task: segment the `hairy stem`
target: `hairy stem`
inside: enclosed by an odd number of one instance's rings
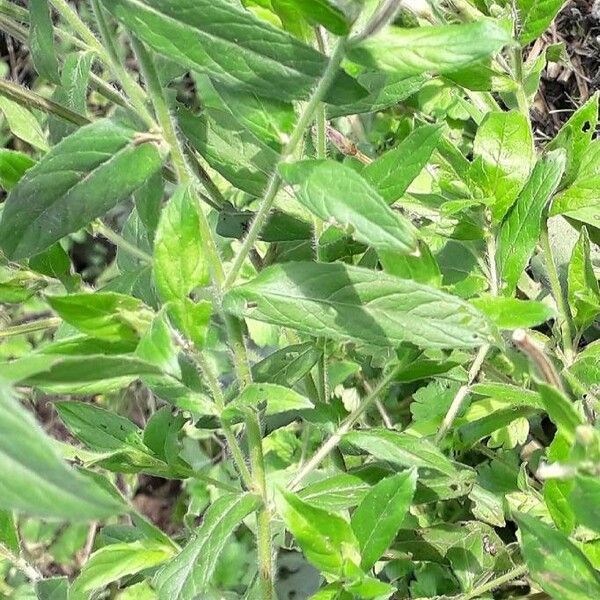
[[[519,565],[503,575],[491,580],[488,582],[474,588],[469,592],[460,596],[457,600],[471,600],[482,596],[495,589],[516,579],[525,575],[528,571],[527,565]]]
[[[104,237],[114,244],[116,247],[121,249],[145,263],[151,265],[153,261],[153,257],[142,250],[135,245],[129,242],[118,233],[114,231],[99,220],[94,223],[94,229]]]
[[[193,356],[205,379],[219,413],[220,415],[225,407],[225,399],[220,385],[216,376],[213,371],[212,367],[204,357],[202,353],[194,349],[189,348],[189,344],[183,342],[182,346]],[[252,476],[247,466],[243,453],[237,440],[228,422],[224,419],[220,419],[222,430],[236,466],[244,484],[250,490],[253,482]]]
[[[337,70],[343,59],[346,41],[344,37],[337,44],[320,81],[304,108],[288,141],[280,157],[278,164],[285,162],[291,158],[304,136],[306,129],[314,119],[315,113],[334,80]],[[258,210],[240,249],[226,278],[224,286],[226,289],[233,285],[244,263],[255,243],[268,218],[270,210],[281,187],[282,181],[276,166],[270,179],[263,197],[260,202]]]
[[[300,484],[311,472],[317,468],[320,464],[338,445],[345,434],[349,432],[360,418],[388,388],[395,378],[400,366],[392,369],[379,383],[376,387],[352,413],[343,421],[335,432],[326,441],[313,456],[298,472],[289,485],[289,489],[293,490],[298,488]]]
[[[92,0],[92,5],[97,24],[102,37],[103,42],[106,48],[104,54],[107,62],[115,76],[121,84],[136,111],[150,129],[156,128],[156,124],[146,106],[146,98],[143,90],[124,67],[114,42],[113,37],[107,22],[102,8],[97,0]]]
[[[474,381],[479,373],[491,346],[487,344],[480,348],[476,355],[468,374],[467,383],[460,387],[453,399],[451,404],[435,436],[435,443],[438,444],[446,435],[460,411]]]
[[[44,319],[0,329],[0,339],[46,330],[56,328],[62,323],[62,319],[55,317],[49,317],[51,318]]]
[[[473,383],[477,377],[482,367],[486,357],[491,347],[489,343],[479,349],[468,373],[466,384],[460,387],[453,399],[449,408],[435,437],[435,443],[439,444],[450,429],[460,411]],[[499,290],[498,273],[497,275],[496,242],[495,233],[492,231],[488,231],[487,240],[487,259],[488,263],[490,292],[494,296],[498,295]]]
[[[270,600],[275,597],[273,583],[274,585],[273,552],[271,541],[271,530],[270,526],[271,516],[268,504],[265,470],[262,446],[262,435],[258,413],[251,408],[247,414],[245,420],[249,451],[254,483],[254,487],[263,500],[263,505],[257,516],[257,545],[259,565],[259,573],[262,596],[263,600]]]
[[[30,581],[35,582],[42,580],[44,575],[35,567],[29,563],[23,558],[15,554],[3,544],[0,544],[0,557],[3,557],[10,562],[27,577]]]
[[[5,97],[27,108],[37,109],[48,114],[52,114],[78,126],[89,124],[91,121],[85,116],[71,110],[28,89],[5,80],[0,79],[0,95]]]

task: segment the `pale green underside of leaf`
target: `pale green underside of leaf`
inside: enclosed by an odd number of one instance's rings
[[[7,257],[17,260],[34,255],[69,233],[75,232],[128,196],[162,166],[162,156],[154,143],[133,144],[135,132],[107,120],[101,120],[80,129],[56,146],[36,165],[30,169],[11,192],[7,200],[0,225],[0,243]]]
[[[288,263],[268,268],[252,281],[231,290],[225,297],[225,309],[234,314],[299,330],[311,335],[346,340],[359,340],[379,346],[395,346],[407,341],[428,348],[476,347],[491,339],[492,326],[477,310],[460,299],[433,288],[378,272],[342,264]]]

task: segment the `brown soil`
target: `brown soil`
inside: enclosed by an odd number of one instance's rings
[[[539,56],[548,45],[564,42],[569,59],[564,64],[550,63],[543,75],[539,93],[534,104],[533,117],[538,135],[542,138],[552,138],[571,114],[597,91],[600,90],[600,0],[574,0],[567,3],[549,30],[529,48],[529,57]]]

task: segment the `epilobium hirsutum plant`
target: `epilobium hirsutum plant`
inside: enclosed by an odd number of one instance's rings
[[[164,0],[30,0],[26,9],[17,1],[0,0],[0,22],[11,56],[0,85],[1,136],[0,181],[5,192],[0,225],[0,378],[0,518],[1,596],[60,600],[90,598],[182,600],[203,599],[520,598],[600,599],[600,436],[596,427],[600,375],[599,288],[595,270],[600,236],[600,149],[597,95],[582,104],[553,139],[536,139],[529,112],[546,61],[561,59],[557,47],[542,47],[530,61],[525,48],[549,27],[562,1],[403,3],[393,0]]]

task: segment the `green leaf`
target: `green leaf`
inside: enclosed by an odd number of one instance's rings
[[[519,27],[519,41],[524,46],[528,44],[544,33],[564,4],[564,0],[516,0],[515,7],[517,12]]]
[[[57,454],[53,443],[43,432],[29,412],[24,409],[11,397],[6,388],[0,387],[0,508],[46,519],[81,521],[103,519],[124,512],[126,505],[117,501],[92,481],[67,466]]]
[[[368,67],[375,67],[405,76],[417,75],[427,72],[444,74],[466,67],[486,57],[494,54],[511,41],[511,37],[506,28],[491,19],[484,19],[479,21],[467,24],[409,28],[391,27],[349,49],[349,58]]]
[[[434,445],[425,438],[419,438],[411,434],[381,429],[373,428],[365,431],[353,431],[346,434],[344,440],[364,450],[378,459],[391,462],[404,467],[413,467],[437,470],[447,475],[455,475],[457,470],[454,464]]]
[[[312,240],[313,234],[312,224],[277,210],[270,212],[268,220],[260,234],[259,239],[266,242],[305,241]],[[217,233],[223,237],[239,239],[243,239],[256,213],[245,210],[238,211],[227,208],[219,212],[219,219],[217,225]]]
[[[576,176],[570,187],[557,194],[551,207],[551,215],[564,214],[572,218],[588,223],[593,227],[597,227],[600,213],[597,191],[600,184],[600,140],[594,140],[589,146],[581,158],[580,166]]]
[[[201,348],[204,344],[205,339],[212,311],[212,305],[210,301],[200,301],[196,303],[187,298],[177,301],[169,302],[167,306],[168,315],[174,326],[187,338],[193,342],[196,347]]]
[[[178,113],[178,119],[182,132],[210,166],[218,172],[235,187],[255,196],[261,196],[267,184],[269,177],[278,161],[279,154],[240,123],[235,116],[226,110],[209,107],[197,116],[182,108]]]
[[[578,426],[585,423],[570,400],[565,395],[555,388],[545,384],[540,384],[539,389],[542,401],[550,419],[556,426],[559,431],[570,444],[574,443],[576,435],[576,430]]]
[[[278,350],[253,366],[252,371],[253,381],[260,383],[271,383],[290,388],[303,378],[315,365],[324,353],[311,342],[289,346]]]
[[[512,296],[519,278],[526,267],[540,235],[542,214],[548,202],[559,184],[565,165],[565,157],[563,151],[554,151],[538,161],[530,177],[507,216],[501,227],[498,239],[498,252],[497,256],[499,272],[504,283],[504,293]]]
[[[535,161],[535,156],[532,132],[527,118],[520,112],[511,111],[509,112],[489,112],[477,131],[473,148],[474,162],[471,175],[475,181],[482,189],[484,195],[492,197],[495,201],[490,205],[494,222],[500,222],[514,203],[527,180]]]
[[[164,193],[165,183],[161,173],[156,173],[147,180],[134,194],[135,205],[137,214],[146,231],[149,242],[153,242],[156,229],[161,215],[162,203]]]
[[[372,567],[390,545],[406,516],[416,490],[417,473],[414,468],[382,480],[371,489],[354,512],[351,521],[352,528],[360,544],[361,552],[361,567],[366,571]]]
[[[35,271],[44,275],[58,279],[64,283],[68,290],[72,288],[69,287],[69,280],[71,277],[71,262],[67,253],[58,242],[43,252],[30,258],[28,262],[30,268]]]
[[[418,256],[408,255],[404,255],[397,252],[387,251],[379,251],[378,255],[384,271],[399,278],[408,279],[421,283],[431,285],[435,287],[440,287],[442,279],[442,275],[438,264],[430,249],[423,241],[418,241]]]
[[[474,384],[471,388],[472,393],[501,400],[514,405],[525,405],[544,409],[540,394],[534,391],[525,389],[518,386],[507,384],[490,382],[492,383],[480,383]]]
[[[389,250],[406,253],[415,252],[417,239],[415,227],[403,216],[389,208],[382,197],[355,171],[341,163],[330,160],[324,161],[307,161],[281,165],[280,172],[288,182],[297,186],[296,196],[301,203],[320,219],[333,223],[350,231],[354,238],[379,250]]]
[[[57,392],[86,394],[119,389],[125,387],[139,376],[160,374],[160,370],[155,366],[138,359],[127,356],[88,355],[80,357],[63,357],[39,354],[26,357],[2,364],[2,375],[8,381],[25,385],[30,385]]]
[[[555,316],[554,310],[549,306],[541,302],[503,297],[496,297],[487,295],[470,300],[473,305],[490,319],[498,328],[503,329],[529,328],[544,323]]]
[[[286,10],[293,11],[295,18],[301,16],[312,24],[320,24],[333,33],[338,36],[343,36],[348,34],[352,23],[357,14],[360,9],[357,3],[351,0],[277,0],[274,3],[274,8],[277,13],[277,7],[283,4],[286,8]]]
[[[574,480],[574,485],[568,500],[570,506],[574,512],[578,522],[596,532],[600,532],[600,482],[597,477],[581,474],[577,474]]]
[[[30,111],[13,101],[0,95],[0,109],[4,114],[10,130],[14,136],[22,140],[35,148],[46,152],[49,148],[45,135],[38,121]]]
[[[69,579],[64,575],[63,577],[53,577],[35,582],[35,589],[37,600],[69,600]]]
[[[110,544],[99,549],[91,555],[73,584],[72,595],[76,598],[83,594],[86,598],[91,591],[104,589],[108,584],[128,575],[132,575],[157,566],[171,559],[174,553],[173,547],[153,540],[141,540],[128,543],[120,543]]]
[[[20,547],[19,534],[17,530],[15,515],[11,510],[0,510],[0,544],[18,555],[20,551]]]
[[[87,115],[87,105],[86,107],[88,85],[93,57],[91,51],[68,54],[64,63],[60,80],[60,85],[53,94],[52,99],[59,104],[81,115]],[[56,144],[76,130],[77,126],[55,115],[49,115],[48,120],[49,135],[52,145]]]
[[[147,327],[149,322],[149,314],[140,300],[127,295],[110,292],[96,292],[94,293],[77,293],[64,296],[48,296],[47,301],[62,319],[80,331],[91,336],[114,341],[136,341]]]
[[[600,290],[590,257],[590,242],[587,229],[583,226],[578,240],[573,250],[568,269],[568,296],[570,309],[576,326],[581,330],[586,329],[600,312]]]
[[[600,593],[600,578],[597,573],[584,555],[577,547],[573,545],[565,535],[537,519],[528,515],[520,514],[514,517],[519,526],[523,556],[533,579],[539,584],[544,591],[554,598],[562,600],[580,600],[597,597]]]
[[[455,347],[476,347],[490,339],[491,329],[486,319],[475,309],[461,300],[436,289],[381,273],[338,263],[322,264],[300,262],[277,265],[264,270],[253,281],[228,291],[224,300],[226,310],[234,314],[299,330],[314,336],[322,336],[345,340],[360,340],[380,346],[394,346],[407,341],[422,347],[440,348]]]
[[[271,383],[253,383],[246,386],[238,397],[228,404],[222,414],[223,418],[231,420],[232,418],[243,416],[248,408],[258,409],[262,403],[266,403],[265,415],[271,415],[289,411],[293,411],[313,408],[313,404],[306,398],[294,390],[278,385]]]
[[[291,532],[307,559],[323,572],[332,575],[343,575],[347,567],[360,561],[359,544],[349,523],[338,515],[313,506],[302,500],[294,493],[282,491],[276,495],[276,505],[279,514],[282,518],[287,529]]]
[[[579,170],[583,158],[587,152],[597,127],[598,121],[598,113],[600,93],[596,92],[587,102],[571,115],[569,119],[563,126],[553,140],[548,143],[545,150],[565,149],[567,156],[567,165],[563,179],[561,183],[562,187],[568,187],[574,180]]]
[[[168,464],[171,465],[177,462],[181,451],[181,443],[179,440],[179,435],[182,428],[186,422],[186,418],[181,413],[174,415],[171,407],[165,406],[153,414],[148,421],[143,433],[143,441],[145,445],[153,451],[155,455]]]
[[[24,153],[2,148],[0,151],[0,186],[7,192],[14,188],[14,187],[23,176],[27,170],[34,166],[36,161]]]
[[[60,79],[58,69],[58,62],[54,45],[54,32],[48,0],[31,0],[29,3],[29,19],[30,23],[29,36],[29,47],[34,65],[36,70],[41,77],[55,84],[60,84]]]
[[[191,600],[205,593],[211,582],[217,564],[229,538],[245,517],[257,508],[259,502],[258,498],[250,494],[237,495],[227,494],[218,498],[209,508],[205,514],[201,526],[181,552],[159,571],[154,578],[154,584],[160,600]]]
[[[7,200],[0,225],[0,243],[6,255],[11,259],[18,260],[40,252],[69,233],[77,231],[127,197],[154,173],[160,169],[164,157],[153,142],[136,143],[136,132],[106,120],[100,120],[78,130],[52,149],[38,164],[30,169],[11,192]]]
[[[189,186],[180,186],[162,212],[155,237],[154,248],[154,276],[157,288],[164,301],[183,300],[194,288],[205,285],[208,281],[208,268],[204,254],[200,232],[200,207],[191,192]]]
[[[456,432],[457,439],[462,446],[467,448],[484,438],[489,436],[503,428],[508,426],[518,419],[525,419],[539,412],[539,408],[530,406],[526,404],[522,405],[509,406],[505,408],[497,408],[488,414],[480,418],[475,419],[459,426]],[[466,414],[465,420],[473,418]]]
[[[294,106],[291,102],[284,102],[276,99],[232,89],[203,75],[198,75],[195,80],[199,95],[202,99],[203,108],[225,110],[238,121],[240,125],[254,134],[258,139],[279,151],[292,132],[297,118]]]
[[[282,31],[225,0],[178,0],[168,3],[158,0],[101,0],[106,9],[154,50],[191,70],[206,74],[230,87],[284,100],[298,100],[306,97],[321,76],[327,64],[326,57]],[[340,71],[327,100],[337,103],[355,100],[364,95],[364,90],[349,76]]]
[[[401,74],[388,73],[381,71],[365,71],[357,76],[357,81],[368,91],[368,95],[353,103],[327,106],[327,114],[329,118],[381,111],[395,105],[416,93],[430,78],[425,75],[420,75],[407,77]]]
[[[112,412],[85,402],[71,401],[61,401],[54,404],[60,418],[73,435],[87,445],[91,450],[99,452],[108,452],[122,449],[126,446],[142,452],[148,452],[142,440],[142,432],[136,425],[129,420]]]
[[[412,182],[427,164],[439,142],[442,136],[443,130],[439,125],[424,125],[411,132],[399,145],[385,153],[363,169],[362,175],[379,193],[387,204],[391,204],[402,197]]]
[[[362,478],[359,474],[339,473],[310,484],[303,488],[298,494],[301,499],[315,506],[332,511],[338,511],[358,505],[371,488],[368,478]]]

